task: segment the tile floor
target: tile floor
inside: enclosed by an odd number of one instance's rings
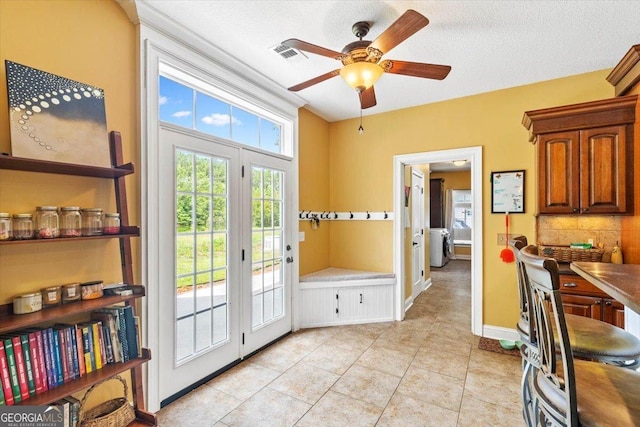
[[[524,425],[519,398],[520,358],[477,349],[478,338],[470,333],[470,261],[454,260],[442,268],[432,271],[432,286],[418,297],[402,322],[377,323],[301,330],[289,336],[159,411],[158,420],[161,427],[230,426],[264,427],[269,426],[350,426],[502,426],[511,427]]]

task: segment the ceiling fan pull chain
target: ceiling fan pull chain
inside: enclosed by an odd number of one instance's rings
[[[364,131],[364,129],[362,125],[362,108],[360,108],[360,125],[358,129],[359,134],[362,135],[363,135]]]

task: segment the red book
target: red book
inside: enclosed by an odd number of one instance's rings
[[[6,405],[13,405],[14,401],[7,358],[6,356],[4,343],[3,340],[0,340],[0,376],[1,386],[4,393],[4,397]]]
[[[33,331],[35,335],[36,339],[37,357],[37,367],[40,372],[40,376],[42,381],[43,392],[48,390],[48,385],[46,364],[46,360],[44,352],[45,350],[43,335],[43,331],[38,329]]]
[[[26,368],[22,347],[20,335],[16,335],[11,337],[13,345],[14,353],[18,375],[19,384],[22,400],[29,399],[29,389],[27,377]]]
[[[76,340],[78,357],[79,367],[79,371],[81,377],[86,374],[85,358],[84,356],[82,329],[76,324],[74,327],[74,331],[76,334]]]
[[[29,349],[31,358],[32,370],[35,384],[35,388],[36,394],[40,394],[44,391],[43,386],[43,381],[42,372],[40,368],[38,353],[38,346],[37,341],[36,332],[30,331],[28,334]]]

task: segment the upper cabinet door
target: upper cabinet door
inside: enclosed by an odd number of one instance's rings
[[[539,213],[555,214],[574,213],[580,213],[580,167],[579,163],[580,135],[578,131],[540,135],[538,142],[539,146],[538,150],[539,182],[538,195],[539,199],[538,203]]]
[[[627,205],[626,160],[627,156],[626,149],[626,130],[624,125],[582,130],[580,134],[580,154],[581,180],[581,213],[627,213]]]

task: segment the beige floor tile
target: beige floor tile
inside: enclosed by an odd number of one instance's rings
[[[488,403],[492,403],[509,408],[521,406],[520,381],[521,376],[516,378],[519,381],[505,381],[504,377],[495,375],[486,371],[470,368],[467,374],[464,391],[465,395]]]
[[[400,377],[369,368],[360,366],[356,364],[349,369],[332,387],[331,390],[375,405],[384,408],[390,400],[400,381]]]
[[[340,375],[344,374],[356,361],[362,353],[362,351],[345,346],[342,346],[326,342],[319,347],[307,356],[303,361],[317,367],[334,373]]]
[[[242,401],[216,389],[203,385],[162,409],[157,414],[159,427],[172,427],[185,425],[185,420],[189,420],[189,425],[194,427],[198,426],[211,426],[230,412],[240,405]],[[217,403],[211,406],[211,402]]]
[[[271,383],[268,387],[308,403],[313,404],[317,402],[322,396],[340,377],[339,375],[317,367],[305,362],[300,362],[291,368]]]
[[[453,348],[440,346],[436,347],[424,343],[413,360],[411,366],[440,373],[441,374],[464,380],[466,376],[469,359],[469,354],[465,352],[458,352]]]
[[[411,366],[401,381],[397,391],[410,397],[448,409],[458,411],[462,397],[464,384],[463,380],[440,374],[436,372],[418,368]]]
[[[477,370],[491,373],[505,377],[514,378],[521,378],[522,368],[521,358],[503,354],[478,349],[477,346],[471,349],[469,368]]]
[[[293,426],[311,407],[311,405],[269,388],[264,388],[226,416],[221,421],[231,427],[253,427],[257,426],[264,427],[282,427]]]
[[[250,358],[248,363],[253,363],[272,370],[282,373],[300,361],[311,351],[319,346],[308,347],[301,342],[295,339],[290,342],[286,337],[284,340],[271,346]]]
[[[458,412],[440,407],[408,396],[398,392],[393,397],[385,409],[376,426],[377,427],[449,427],[447,426],[455,427],[457,422]]]
[[[382,412],[382,408],[376,406],[341,394],[330,390],[303,417],[295,426],[299,427],[369,427],[374,426]]]
[[[458,421],[458,427],[520,427],[525,425],[520,406],[510,408],[485,402],[465,395],[463,398]]]
[[[245,400],[260,390],[280,375],[280,373],[253,363],[242,363],[210,381],[207,385],[230,395],[241,400]]]
[[[401,351],[373,345],[362,354],[356,363],[357,365],[374,369],[399,377],[402,377],[411,363],[413,356]]]

